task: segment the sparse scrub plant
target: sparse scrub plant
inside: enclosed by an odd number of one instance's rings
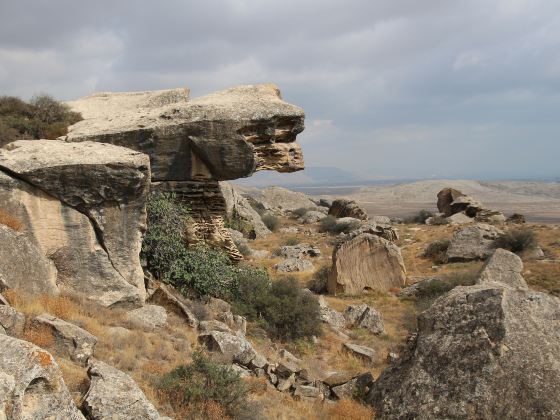
[[[348,233],[360,226],[360,221],[354,221],[340,222],[335,216],[329,215],[321,220],[319,224],[319,232],[326,232],[332,234]]]
[[[507,231],[494,240],[493,245],[494,248],[502,248],[510,251],[514,253],[519,253],[528,249],[534,248],[538,246],[534,232],[529,229],[517,229],[515,230]]]
[[[280,223],[278,217],[273,214],[269,212],[262,214],[261,217],[262,221],[269,230],[275,232],[278,228]]]
[[[424,251],[423,256],[432,260],[437,264],[443,264],[447,262],[447,257],[446,253],[448,248],[449,248],[450,242],[449,240],[438,240],[429,244]]]
[[[324,266],[318,269],[314,274],[312,278],[307,285],[309,289],[315,293],[319,294],[323,294],[327,293],[327,287],[328,277],[330,273],[330,266]]]
[[[296,209],[291,212],[293,216],[293,218],[297,219],[304,216],[304,215],[308,213],[311,209],[302,207]]]
[[[405,218],[405,223],[412,224],[425,224],[426,220],[431,217],[434,217],[434,213],[425,209],[422,209],[416,214],[409,217]]]
[[[248,403],[247,399],[249,392],[248,388],[239,375],[229,367],[212,361],[201,352],[194,352],[191,363],[179,366],[172,371],[164,375],[157,386],[160,396],[173,407],[176,415],[181,418],[214,418],[218,414],[224,417],[236,418],[240,412],[244,411]]]

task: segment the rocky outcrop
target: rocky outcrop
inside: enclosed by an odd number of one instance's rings
[[[458,213],[463,212],[470,217],[475,217],[478,211],[482,210],[482,205],[471,197],[458,190],[451,188],[445,188],[439,192],[437,196],[437,206],[440,213],[443,213],[444,217],[448,217]]]
[[[217,182],[246,177],[259,170],[275,170],[281,172],[291,172],[303,169],[303,159],[300,146],[294,140],[304,127],[304,111],[282,100],[278,88],[272,85],[247,85],[218,92],[191,100],[187,89],[175,89],[162,91],[121,93],[99,93],[69,103],[72,110],[81,113],[83,120],[70,127],[65,140],[72,142],[92,141],[115,144],[143,152],[151,157],[153,189],[174,192],[188,204],[197,223],[195,231],[198,238],[227,249],[233,258],[242,258],[222,226],[227,205]]]
[[[396,245],[380,237],[370,234],[361,234],[347,241],[343,242],[335,247],[332,258],[333,263],[329,276],[327,286],[330,293],[358,294],[373,290],[386,291],[394,287],[401,287],[405,284],[406,272],[400,250]]]
[[[53,358],[49,353],[30,343],[4,335],[0,335],[0,418],[6,419],[53,419],[86,420],[75,405],[63,380],[61,372]]]
[[[320,256],[321,252],[318,247],[305,243],[301,243],[296,245],[289,245],[281,246],[278,250],[274,252],[274,256],[280,256],[286,258],[316,257]]]
[[[49,140],[16,141],[0,151],[0,201],[5,211],[22,221],[22,233],[43,255],[51,260],[57,269],[57,288],[86,295],[103,306],[138,306],[144,301],[145,294],[143,274],[139,258],[142,234],[145,227],[145,206],[150,180],[149,157],[131,150],[111,145],[89,142],[75,144]],[[33,290],[32,286],[25,286],[24,291]],[[51,276],[50,285],[53,290]]]
[[[25,325],[25,316],[14,308],[8,305],[2,304],[4,305],[0,305],[0,327],[4,333],[13,336],[20,336],[23,332]]]
[[[366,304],[359,305],[351,305],[346,308],[343,314],[344,317],[348,326],[353,327],[362,328],[368,330],[372,333],[378,335],[384,333],[384,323],[381,315],[378,311]]]
[[[327,214],[320,211],[310,210],[311,211],[307,211],[304,215],[299,218],[298,217],[298,222],[304,224],[311,224],[316,223],[327,217]]]
[[[95,346],[97,342],[97,338],[82,328],[46,313],[35,318],[34,323],[40,325],[50,328],[55,338],[55,343],[57,350],[56,354],[60,354],[84,366],[86,365],[89,359],[93,354]]]
[[[258,213],[253,208],[247,199],[238,192],[234,186],[227,182],[219,182],[220,189],[225,201],[225,208],[227,217],[231,219],[236,217],[246,221],[250,224],[252,228],[251,235],[254,239],[263,238],[270,234],[270,230],[266,227]]]
[[[231,363],[234,362],[244,365],[249,364],[256,354],[256,353],[251,344],[243,337],[227,332],[214,330],[200,335],[199,334],[198,341],[206,347],[209,351],[219,353],[224,361]]]
[[[163,307],[158,305],[149,304],[139,308],[135,309],[127,313],[128,320],[146,330],[151,331],[164,326],[167,321],[167,312]]]
[[[266,209],[278,213],[284,213],[296,210],[301,208],[310,209],[316,209],[316,205],[306,194],[289,190],[285,188],[273,186],[262,190],[259,195],[255,196],[254,199],[261,204]]]
[[[57,271],[53,262],[45,256],[37,246],[32,243],[24,233],[19,233],[6,226],[0,224],[0,291],[6,289],[14,289],[22,291],[31,296],[44,294],[51,295],[55,295],[59,293],[57,285]]]
[[[122,419],[143,419],[158,420],[162,418],[132,378],[126,374],[100,361],[92,361],[89,366],[88,373],[90,380],[90,386],[88,392],[84,397],[83,408],[89,419],[95,420]]]
[[[496,282],[510,287],[519,288],[527,288],[527,284],[522,275],[523,269],[523,263],[520,257],[513,253],[503,249],[496,249],[492,255],[488,260],[482,270],[479,278],[478,283],[483,284]]]
[[[304,272],[313,271],[314,267],[310,260],[300,258],[289,258],[279,263],[274,265],[275,270],[286,273],[297,272]]]
[[[329,210],[328,214],[338,218],[347,217],[352,217],[364,221],[368,219],[367,212],[362,208],[353,200],[339,199],[333,202]]]
[[[399,240],[398,230],[389,224],[381,223],[377,223],[373,221],[369,221],[360,225],[349,233],[349,237],[352,238],[360,235],[364,233],[375,235],[387,240],[391,242],[395,242]],[[338,219],[338,223],[343,220],[347,220],[347,217],[342,219]]]
[[[453,235],[446,253],[447,261],[452,262],[478,260],[483,260],[487,258],[493,253],[494,249],[493,245],[494,241],[502,232],[493,226],[486,224],[476,224],[456,231]]]
[[[550,295],[527,290],[504,287],[501,274],[495,282],[466,287],[457,287],[439,299],[418,317],[418,335],[409,341],[409,348],[395,365],[383,372],[373,386],[367,398],[374,406],[378,417],[383,419],[480,418],[557,418],[560,411],[560,300]]]

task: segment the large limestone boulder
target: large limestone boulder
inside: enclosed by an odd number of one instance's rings
[[[338,199],[333,202],[329,210],[328,214],[338,218],[347,217],[352,217],[361,220],[367,220],[368,218],[367,212],[362,208],[353,200],[342,199]]]
[[[56,341],[56,345],[58,353],[80,364],[85,366],[90,358],[93,354],[95,346],[97,342],[97,338],[83,329],[73,324],[53,316],[47,313],[45,313],[35,318],[34,322],[39,325],[45,326],[51,329]]]
[[[65,384],[60,370],[56,362],[49,353],[30,343],[4,335],[0,335],[0,419],[53,419],[86,420],[75,405]]]
[[[444,217],[449,217],[457,213],[463,212],[470,217],[475,217],[478,212],[483,209],[482,205],[471,197],[458,190],[451,188],[444,188],[437,194],[437,206],[440,213],[443,213]]]
[[[88,373],[90,380],[90,386],[88,391],[84,398],[83,405],[84,410],[89,419],[96,420],[121,419],[142,419],[157,420],[161,419],[157,411],[131,377],[124,373],[100,361],[92,361],[89,366]]]
[[[198,339],[199,343],[203,344],[209,351],[219,354],[223,359],[223,361],[230,363],[235,362],[244,365],[248,365],[256,355],[256,353],[250,342],[243,337],[226,332],[215,330],[199,335]]]
[[[260,216],[253,208],[247,199],[239,193],[233,185],[227,182],[220,182],[220,189],[225,201],[226,211],[227,216],[230,217],[236,216],[248,222],[253,227],[254,238],[262,238],[271,233],[270,231],[263,222]]]
[[[0,224],[0,290],[8,289],[15,289],[24,291],[29,295],[39,295],[44,294],[51,295],[55,295],[59,293],[57,285],[57,271],[53,262],[45,256],[37,246],[28,238],[26,234],[17,232],[6,226]]]
[[[394,244],[375,235],[365,233],[341,243],[334,249],[332,258],[333,262],[327,285],[329,293],[341,293],[354,295],[373,290],[386,291],[394,287],[403,287],[406,279],[406,271],[400,249]]]
[[[453,235],[446,253],[448,262],[453,262],[479,260],[483,260],[489,257],[494,251],[493,242],[502,232],[493,226],[480,223],[457,230]]]
[[[148,156],[131,150],[107,144],[88,142],[74,144],[50,140],[15,141],[0,150],[0,201],[7,212],[23,222],[22,233],[46,256],[53,261],[58,273],[58,287],[85,295],[105,306],[124,305],[132,306],[141,304],[145,297],[144,279],[139,257],[146,216],[145,205],[150,183],[150,166]]]
[[[496,282],[511,287],[527,288],[527,284],[522,275],[523,269],[523,263],[520,257],[509,251],[500,248],[495,250],[491,257],[488,260],[482,270],[478,283],[482,284]]]
[[[304,128],[304,113],[302,109],[283,101],[277,87],[273,85],[249,85],[236,87],[194,99],[189,98],[188,88],[146,92],[112,93],[99,93],[68,103],[72,110],[81,113],[83,120],[70,127],[66,140],[72,142],[92,141],[115,144],[149,154],[151,162],[153,186],[155,190],[174,192],[189,205],[196,223],[194,231],[197,240],[204,240],[215,246],[225,248],[234,259],[243,259],[222,225],[227,206],[217,181],[230,180],[249,176],[259,170],[273,170],[281,172],[291,172],[304,169],[301,147],[295,141],[297,136]]]
[[[418,337],[410,341],[410,347],[396,364],[382,373],[367,397],[374,406],[378,417],[384,419],[414,418],[418,419],[449,418],[520,419],[557,418],[560,414],[560,299],[547,294],[507,287],[496,283],[457,287],[439,299],[427,310],[418,316]]]

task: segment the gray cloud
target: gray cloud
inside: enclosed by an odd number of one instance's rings
[[[217,0],[201,2],[173,0],[154,2],[145,0],[78,2],[72,0],[36,1],[21,0],[0,5],[0,93],[28,97],[37,92],[47,92],[65,100],[102,90],[140,90],[187,86],[197,95],[242,83],[273,82],[280,86],[286,99],[305,108],[308,128],[301,138],[308,166],[336,166],[370,176],[393,177],[460,176],[480,177],[518,177],[558,175],[557,157],[560,153],[558,108],[560,104],[560,6],[556,0],[471,0],[459,2],[444,0],[374,1]]]

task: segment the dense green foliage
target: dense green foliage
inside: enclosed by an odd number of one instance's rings
[[[494,241],[493,246],[496,248],[501,248],[517,253],[521,252],[525,250],[534,248],[538,246],[534,232],[529,229],[517,229],[506,232],[501,235]]]
[[[422,255],[426,258],[432,259],[435,263],[439,264],[443,264],[447,262],[447,257],[446,253],[448,249],[450,244],[450,240],[438,240],[429,244]]]
[[[235,208],[234,208],[230,217],[227,217],[224,221],[225,227],[236,230],[244,234],[245,237],[250,237],[254,234],[254,230],[252,225],[246,220],[241,217]]]
[[[184,418],[205,418],[201,411],[208,407],[208,402],[214,403],[223,409],[225,415],[236,418],[241,411],[246,409],[249,390],[238,374],[229,367],[215,363],[199,352],[194,352],[193,361],[189,364],[180,366],[163,376],[157,388],[160,392],[171,405],[176,413]]]
[[[259,321],[272,337],[282,340],[292,340],[321,335],[320,309],[316,299],[311,293],[302,291],[295,278],[283,278],[272,283],[264,276],[247,276],[241,279],[238,297],[234,303],[234,308],[249,319]]]
[[[16,97],[6,96],[0,96],[0,147],[10,142],[20,139],[54,139],[67,133],[67,127],[81,120],[80,114],[70,111],[68,106],[55,100],[51,96],[45,95],[41,95],[33,98],[30,102],[26,102]]]
[[[212,249],[203,245],[189,247],[186,243],[183,232],[189,220],[188,210],[171,194],[152,194],[147,206],[148,216],[148,226],[143,244],[142,251],[148,267],[158,278],[174,286],[185,295],[197,297],[208,295],[221,298],[232,303],[237,312],[262,325],[272,337],[284,340],[290,340],[320,334],[319,304],[312,295],[303,293],[295,280],[285,279],[272,283],[266,271],[246,265],[235,265],[224,252]]]

